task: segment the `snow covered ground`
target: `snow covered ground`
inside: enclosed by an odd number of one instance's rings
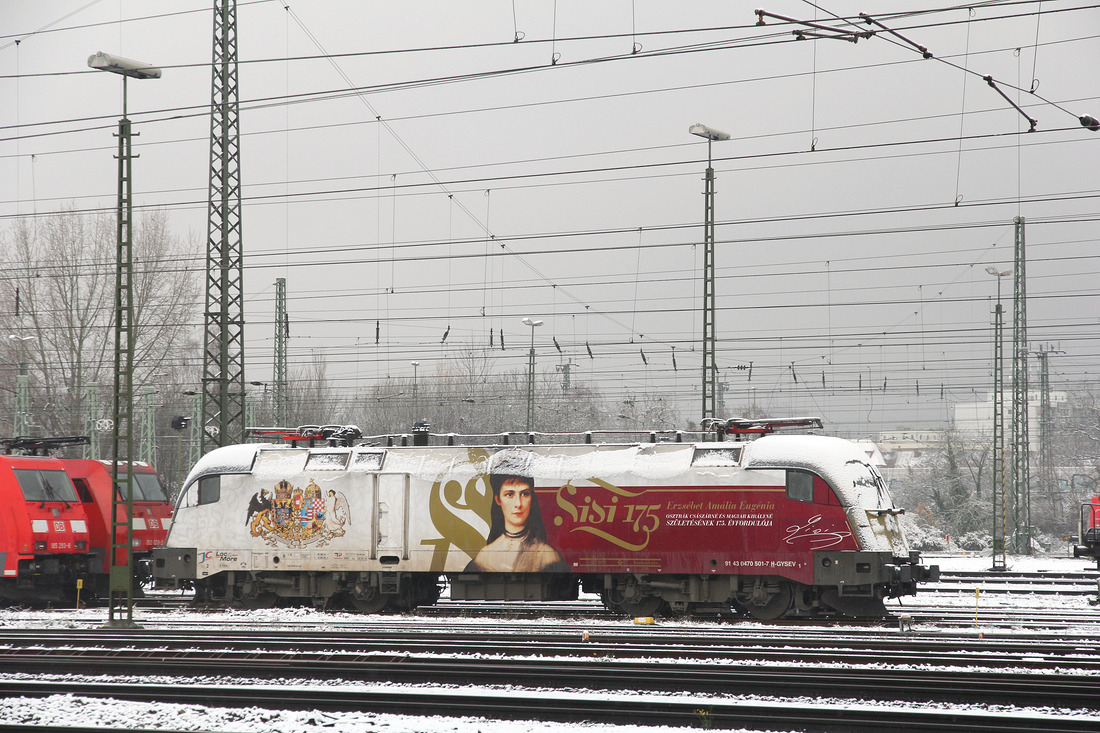
[[[655,733],[672,730],[668,727],[549,723],[540,721],[494,721],[481,719],[402,716],[361,712],[338,714],[331,713],[208,707],[172,704],[139,704],[66,695],[43,698],[0,698],[0,723],[33,726],[95,725],[103,728],[139,725],[149,730],[241,732],[245,733],[277,731],[312,733],[336,730],[349,733],[506,733],[535,729],[552,733]],[[1096,618],[1082,622],[1082,632],[1095,636],[1096,623],[1100,623],[1100,609],[1089,605],[1085,596],[1055,596],[1024,593],[982,595],[967,587],[955,593],[926,594],[906,603],[931,603],[983,611],[980,630],[994,630],[988,618],[1000,610],[1068,608],[1095,612]],[[352,614],[324,614],[307,611],[274,609],[261,612],[204,613],[196,625],[216,623],[220,627],[303,626],[303,614],[309,615],[307,626],[354,624],[363,618]],[[54,614],[0,609],[0,627],[27,628],[99,626],[106,620],[103,608]],[[1009,570],[1021,572],[1078,572],[1095,566],[1072,558],[1029,557],[1008,559]],[[924,560],[947,571],[980,571],[989,569],[990,557],[964,556],[932,556]],[[175,628],[195,617],[187,611],[143,616],[138,609],[134,620],[149,629],[162,622]],[[597,695],[606,700],[610,693],[523,690],[510,691],[521,695]],[[853,705],[852,701],[801,701],[777,697],[768,701],[778,705],[811,704]],[[695,626],[714,622],[687,620],[661,621],[662,626],[676,625]],[[749,696],[732,696],[722,699],[757,702],[765,698]],[[699,696],[676,696],[681,700],[698,700],[703,707],[710,698]],[[950,710],[954,706],[932,704],[919,708]],[[9,671],[0,677],[14,680],[25,676]],[[891,604],[891,610],[904,612],[906,605]],[[637,701],[648,695],[634,694],[630,698]],[[692,720],[683,729],[699,727]],[[1059,711],[1046,710],[1041,714],[1063,714]],[[1011,624],[997,624],[997,628],[1011,628]],[[361,687],[377,690],[379,685]],[[523,621],[529,629],[533,622]]]

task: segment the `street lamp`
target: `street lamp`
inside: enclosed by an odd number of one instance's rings
[[[703,344],[702,393],[702,420],[716,417],[717,374],[716,357],[716,314],[714,228],[714,175],[711,152],[712,142],[730,139],[730,134],[699,124],[694,124],[689,129],[689,133],[707,139],[708,162],[705,179],[704,258],[703,278],[704,282],[702,340]]]
[[[997,278],[997,299],[994,314],[994,324],[993,437],[994,468],[993,485],[993,570],[1006,570],[1006,527],[1007,505],[1005,481],[1004,393],[1003,374],[1003,314],[1001,300],[1001,278],[1014,274],[1012,269],[1002,270],[988,265],[985,272]]]
[[[413,367],[414,371],[413,388],[413,402],[414,408],[413,413],[413,418],[414,422],[419,420],[418,393],[418,368],[421,362],[417,361],[411,361],[410,363]]]
[[[262,387],[262,391],[258,399],[253,394],[246,394],[245,399],[245,420],[246,432],[249,427],[257,427],[261,424],[256,415],[258,403],[260,409],[261,419],[269,425],[272,424],[266,420],[269,417],[267,399],[269,384],[262,381],[249,381],[250,386]]]
[[[532,433],[534,422],[534,396],[535,374],[535,353],[534,340],[535,328],[543,325],[543,320],[535,320],[528,317],[524,317],[521,322],[531,328],[531,344],[529,354],[528,374],[527,397],[527,410],[526,431]]]
[[[134,455],[133,432],[133,381],[134,331],[132,266],[132,188],[131,123],[127,116],[127,79],[160,79],[161,70],[146,63],[98,52],[88,58],[88,67],[122,76],[122,116],[119,121],[117,224],[115,322],[115,376],[113,397],[112,476],[125,497],[126,519],[124,547],[118,536],[120,499],[116,491],[112,497],[111,562],[109,580],[109,627],[133,627],[133,485],[132,472],[128,469],[121,481],[118,472],[121,459],[131,466]],[[116,602],[125,597],[127,613],[125,620],[115,618]],[[119,563],[119,555],[125,556],[125,565]]]

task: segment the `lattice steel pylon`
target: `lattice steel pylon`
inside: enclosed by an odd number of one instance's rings
[[[140,424],[137,454],[137,459],[152,464],[156,464],[157,452],[157,447],[155,419],[155,389],[147,386],[141,390]]]
[[[21,368],[21,373],[16,376],[16,406],[13,424],[13,436],[26,436],[29,431],[29,415],[30,397],[29,376],[25,373],[25,368]]]
[[[714,170],[710,163],[710,142],[708,139],[708,165],[705,176],[704,257],[703,327],[702,415],[703,420],[717,417],[716,314],[714,230]]]
[[[113,481],[118,489],[112,493],[112,506],[109,527],[111,541],[109,571],[109,625],[129,626],[133,624],[133,561],[131,549],[133,538],[133,481],[129,466],[134,459],[133,410],[134,332],[132,230],[132,139],[131,121],[125,115],[125,77],[123,78],[123,118],[119,121],[116,274],[114,314],[114,373],[112,409],[113,422],[111,460]]]
[[[1039,487],[1051,501],[1056,515],[1060,513],[1061,508],[1056,483],[1055,461],[1053,444],[1054,440],[1054,422],[1049,373],[1049,356],[1052,354],[1065,353],[1058,350],[1040,347],[1036,354],[1038,361],[1040,409],[1038,414],[1039,422],[1039,446],[1038,450],[1039,466]]]
[[[286,278],[277,278],[275,282],[276,288],[275,319],[275,345],[273,378],[274,422],[276,426],[286,427],[288,419],[288,404],[287,343],[289,335],[289,323],[287,310],[286,289]]]
[[[85,414],[84,425],[90,441],[82,447],[82,459],[96,459],[100,458],[99,432],[99,390],[97,384],[83,386],[83,407]]]
[[[243,280],[236,4],[235,0],[214,0],[209,199],[208,211],[209,217],[206,272],[205,344],[201,416],[205,450],[243,441],[245,429]]]
[[[702,388],[701,425],[705,430],[707,421],[717,417],[718,370],[716,363],[716,350],[717,332],[716,328],[715,251],[714,233],[715,227],[714,215],[715,179],[712,161],[712,142],[730,139],[729,134],[701,124],[689,126],[689,133],[707,140],[707,166],[705,175],[704,210],[703,272],[702,375]]]
[[[1015,217],[1014,222],[1014,307],[1012,384],[1013,388],[1012,409],[1012,467],[1013,504],[1015,527],[1015,552],[1025,554],[1031,553],[1029,433],[1029,397],[1026,292],[1025,222],[1023,217]]]
[[[994,336],[993,439],[993,493],[992,570],[1006,570],[1006,519],[1007,515],[1004,419],[1003,314],[1000,298],[1000,277],[998,277],[998,294],[994,317]]]

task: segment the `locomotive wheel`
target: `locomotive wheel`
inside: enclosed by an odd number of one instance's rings
[[[643,617],[654,616],[661,608],[663,600],[660,596],[652,595],[642,595],[637,592],[637,586],[617,587],[601,592],[601,598],[606,609],[614,613],[620,613],[632,617]]]
[[[742,608],[753,617],[760,620],[775,620],[781,618],[790,608],[793,600],[794,594],[791,584],[785,580],[766,582],[762,579],[758,578],[752,590],[748,592],[741,592],[737,594],[737,599]]]
[[[359,594],[349,593],[348,596],[352,605],[358,612],[365,613],[377,613],[383,610],[390,600],[390,596],[379,592],[376,588],[370,588]]]

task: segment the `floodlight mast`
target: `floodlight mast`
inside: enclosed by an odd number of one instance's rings
[[[706,139],[710,141],[720,141],[730,139],[730,135],[726,133],[699,123],[689,126],[689,133]]]
[[[529,354],[528,368],[527,401],[527,410],[526,431],[529,435],[533,430],[534,426],[534,397],[535,375],[535,328],[543,325],[543,321],[533,319],[529,317],[523,317],[522,323],[531,328],[531,342]]]
[[[161,78],[162,74],[161,69],[146,63],[112,55],[101,52],[97,52],[88,58],[88,66],[93,69],[106,71],[137,79],[152,79]]]
[[[716,302],[715,279],[714,224],[714,172],[712,164],[711,147],[714,141],[729,140],[729,134],[698,123],[689,127],[689,133],[706,139],[708,143],[708,163],[705,175],[704,250],[703,277],[704,286],[702,339],[703,344],[701,425],[709,420],[717,417],[717,392],[718,386],[716,358]]]
[[[162,76],[161,69],[145,63],[97,52],[88,58],[88,67],[122,76],[122,117],[119,121],[118,142],[118,182],[115,299],[113,420],[111,461],[113,482],[120,490],[113,493],[110,524],[109,605],[108,628],[133,628],[133,570],[134,480],[131,468],[135,459],[133,428],[134,397],[133,390],[134,340],[132,195],[132,131],[127,112],[127,79],[156,79]],[[124,522],[119,519],[120,510],[125,507]],[[125,476],[119,474],[121,465],[126,465]],[[121,615],[123,602],[126,614],[124,619]]]

